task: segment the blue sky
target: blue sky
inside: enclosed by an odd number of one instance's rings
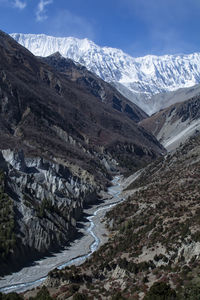
[[[89,38],[99,45],[119,48],[133,56],[141,56],[149,54],[153,54],[157,55],[200,52],[200,0],[0,0],[0,29],[8,33],[18,32],[23,33],[43,33],[56,36],[72,36],[80,38]]]

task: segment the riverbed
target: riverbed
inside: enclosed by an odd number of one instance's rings
[[[56,268],[61,269],[67,266],[74,265],[72,264],[78,265],[82,263],[108,239],[108,233],[102,220],[106,212],[114,206],[123,201],[120,195],[122,188],[122,176],[115,176],[112,182],[114,184],[108,190],[108,199],[100,204],[84,210],[87,221],[85,222],[81,222],[82,227],[79,231],[82,233],[82,237],[73,241],[66,249],[58,253],[54,253],[50,256],[34,262],[31,266],[25,267],[18,272],[11,274],[0,279],[0,292],[6,293],[11,292],[17,292],[19,293],[38,286],[47,278],[47,275],[51,270]]]

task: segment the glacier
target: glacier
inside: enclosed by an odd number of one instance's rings
[[[29,50],[35,55],[40,56],[48,56],[58,51],[64,58],[69,58],[83,65],[89,70],[93,72],[106,81],[113,85],[125,96],[144,110],[147,114],[151,114],[160,109],[161,105],[154,105],[155,109],[152,106],[151,97],[156,94],[174,91],[180,88],[185,88],[193,86],[200,82],[200,53],[195,53],[186,55],[165,55],[161,56],[149,55],[142,57],[135,58],[123,52],[122,50],[108,47],[100,47],[93,42],[87,39],[80,39],[72,37],[55,37],[42,34],[30,34],[14,33],[10,35],[18,42]]]

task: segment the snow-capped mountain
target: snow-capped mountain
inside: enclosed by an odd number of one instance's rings
[[[141,107],[145,111],[150,114],[155,111],[151,106],[151,96],[160,93],[171,91],[178,89],[192,86],[200,82],[200,53],[196,53],[188,55],[170,55],[158,56],[148,55],[144,57],[134,58],[118,49],[106,47],[100,47],[93,42],[87,39],[80,39],[71,37],[61,38],[49,36],[42,34],[20,34],[14,33],[10,35],[22,45],[30,50],[34,55],[43,56],[47,56],[58,51],[65,57],[70,58],[84,65],[91,71],[95,73],[104,80],[113,84],[118,90],[132,101]],[[156,108],[158,111],[161,107],[157,104]]]

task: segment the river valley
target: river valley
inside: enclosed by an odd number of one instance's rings
[[[86,217],[86,222],[81,222],[81,227],[79,231],[82,235],[82,237],[73,241],[66,249],[58,253],[54,253],[50,256],[44,258],[33,263],[31,266],[25,267],[18,272],[11,274],[0,279],[0,292],[8,293],[9,292],[17,292],[19,293],[35,287],[41,284],[47,277],[48,272],[55,268],[61,269],[67,266],[74,264],[78,265],[82,263],[108,239],[107,231],[103,222],[101,222],[106,212],[111,208],[123,200],[120,195],[122,191],[122,176],[115,176],[112,182],[113,184],[108,190],[108,199],[102,203],[84,210]]]

